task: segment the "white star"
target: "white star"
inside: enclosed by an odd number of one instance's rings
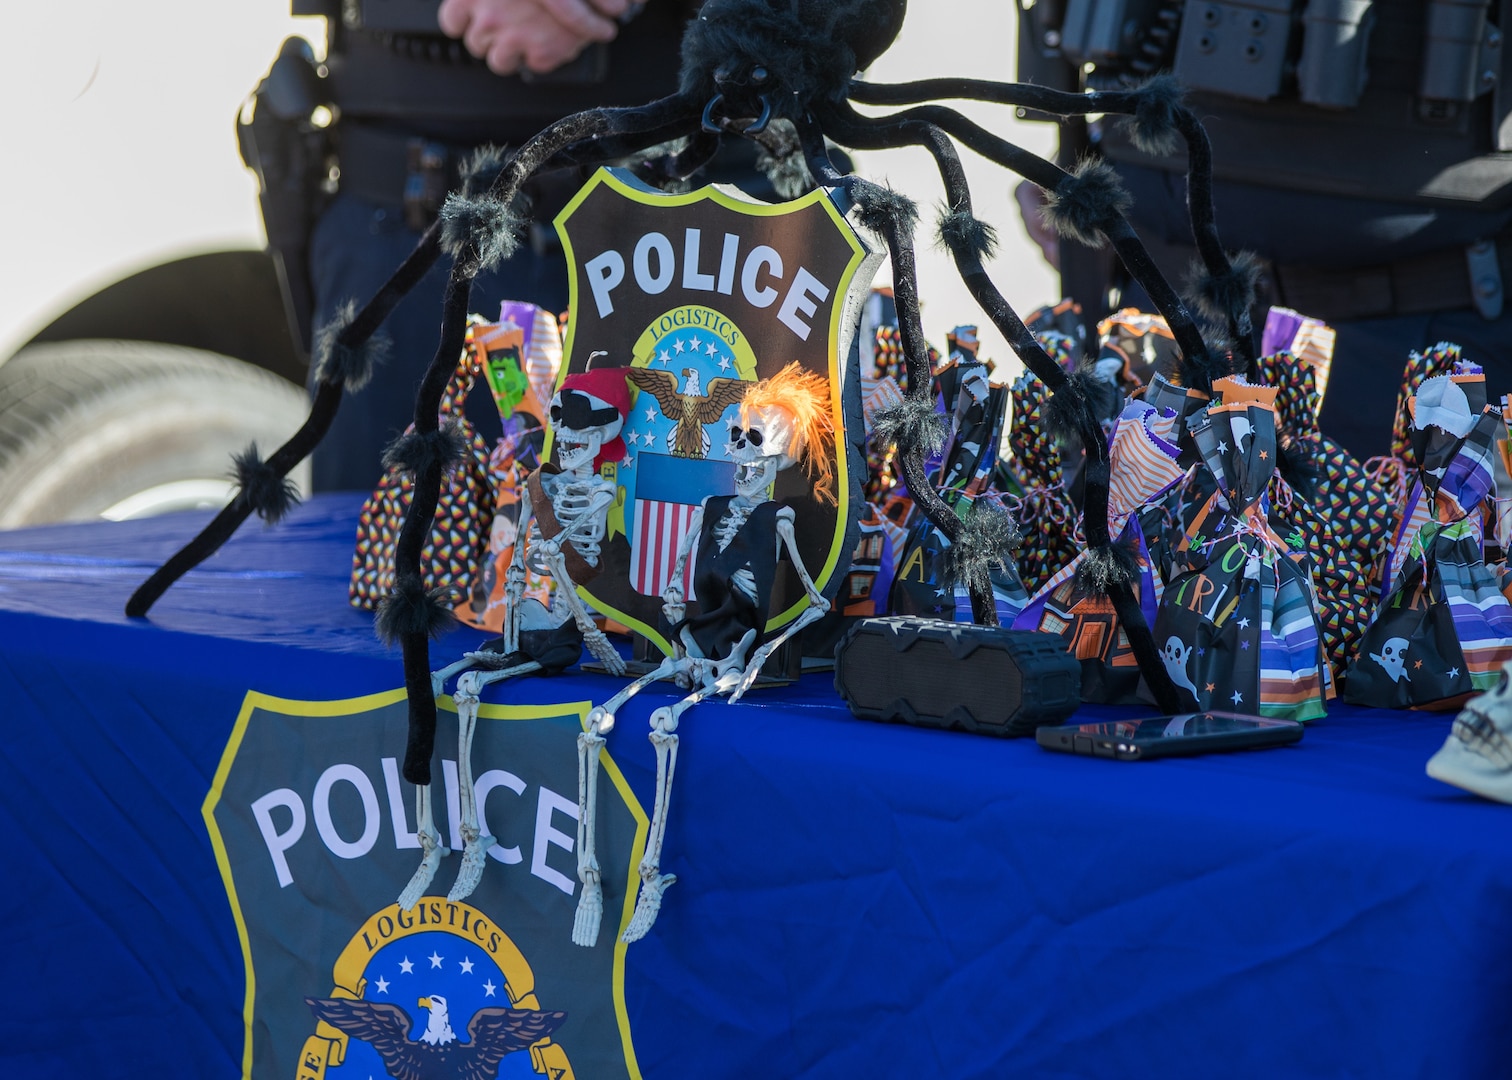
[[[1459,669],[1456,667],[1452,668],[1446,673],[1448,677],[1452,678],[1456,678],[1460,675]]]
[[[1236,690],[1232,696],[1231,700],[1236,705],[1243,703],[1243,695]]]
[[[717,355],[718,351],[716,345],[711,342],[705,348],[706,354],[712,358]]]
[[[720,360],[718,367],[722,371],[728,371],[731,366],[731,361],[729,357],[725,357]]]
[[[1218,452],[1227,452],[1229,448],[1226,443],[1220,440],[1217,445]]]
[[[634,462],[632,458],[627,455],[620,463],[620,467],[624,469],[629,469],[633,467]]]
[[[674,344],[674,351],[676,354],[680,354],[685,351],[686,344],[683,339],[678,339]]]
[[[1241,629],[1248,628],[1249,625],[1249,621],[1247,617],[1242,617],[1237,624]]]
[[[442,962],[444,958],[439,955],[434,951],[428,959],[430,960],[432,969],[438,969],[442,967]]]
[[[723,451],[726,457],[733,457],[734,443],[726,441],[723,446]]]
[[[489,979],[483,984],[487,997],[493,997],[497,988]]]
[[[401,973],[412,973],[413,965],[411,961],[410,962],[407,957],[400,964]]]
[[[646,417],[648,421],[655,421],[655,412],[654,408],[648,407],[646,411]]]
[[[379,976],[375,983],[376,990],[380,993],[387,993],[389,984],[387,980]]]
[[[942,597],[946,595],[946,589],[940,588],[935,591],[935,595],[938,597]]]
[[[464,959],[459,965],[463,973],[471,973],[475,963],[469,959]]]
[[[665,365],[670,364],[671,357],[667,350],[663,349],[658,354],[657,359]]]

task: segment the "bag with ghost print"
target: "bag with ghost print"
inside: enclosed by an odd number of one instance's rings
[[[1452,705],[1464,695],[1494,686],[1504,662],[1512,658],[1512,606],[1501,592],[1498,574],[1484,564],[1484,507],[1493,490],[1496,443],[1503,422],[1501,410],[1486,405],[1484,376],[1478,366],[1460,361],[1454,373],[1425,379],[1411,403],[1411,450],[1417,473],[1384,571],[1382,602],[1364,635],[1346,680],[1345,699],[1354,704],[1399,708]]]
[[[1184,701],[1199,709],[1214,709],[1304,721],[1323,715],[1331,677],[1324,663],[1310,561],[1304,547],[1290,547],[1269,522],[1266,493],[1276,462],[1275,390],[1228,377],[1213,384],[1222,399],[1191,420],[1189,428],[1218,488],[1193,518],[1176,555],[1187,567],[1165,587],[1154,626],[1155,639],[1168,672]]]

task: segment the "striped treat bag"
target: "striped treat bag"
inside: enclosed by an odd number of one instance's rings
[[[1330,676],[1323,658],[1310,560],[1304,546],[1290,544],[1270,524],[1266,495],[1277,461],[1275,389],[1252,385],[1237,377],[1215,381],[1214,390],[1222,398],[1190,423],[1191,433],[1218,488],[1193,519],[1178,554],[1188,567],[1166,586],[1155,622],[1155,639],[1168,672],[1182,695],[1196,707],[1305,721],[1323,715]]]
[[[1379,565],[1390,547],[1394,514],[1392,496],[1342,446],[1322,433],[1317,423],[1322,400],[1320,371],[1326,371],[1326,358],[1320,358],[1317,340],[1327,328],[1317,323],[1310,333],[1312,356],[1284,351],[1268,354],[1257,361],[1259,381],[1277,388],[1276,409],[1281,470],[1272,479],[1269,493],[1271,522],[1279,534],[1305,545],[1313,561],[1325,650],[1335,675],[1344,673],[1379,597],[1375,581]],[[1303,321],[1293,336],[1296,341],[1308,338],[1310,321]]]
[[[1393,708],[1455,706],[1465,695],[1495,686],[1502,664],[1512,657],[1512,606],[1501,591],[1498,574],[1484,562],[1484,507],[1493,492],[1497,444],[1504,422],[1501,409],[1486,404],[1485,377],[1477,365],[1459,361],[1453,374],[1425,379],[1411,402],[1411,451],[1418,470],[1387,564],[1381,603],[1364,636],[1346,682],[1345,698],[1352,703]]]
[[[1175,385],[1157,373],[1145,388],[1142,400],[1159,410],[1175,412],[1176,421],[1171,438],[1179,448],[1178,464],[1185,472],[1184,478],[1139,510],[1139,518],[1152,563],[1162,583],[1167,583],[1187,567],[1176,557],[1184,539],[1186,523],[1205,505],[1215,488],[1188,428],[1209,404],[1209,396],[1200,391]]]
[[[1089,556],[1083,551],[1050,578],[1013,623],[1015,629],[1059,634],[1082,665],[1082,700],[1110,704],[1137,704],[1140,670],[1112,604],[1091,574],[1082,572]],[[1110,442],[1109,531],[1137,569],[1135,589],[1148,625],[1154,623],[1163,583],[1154,571],[1138,512],[1179,482],[1184,474],[1177,460],[1179,452],[1174,438],[1179,419],[1175,412],[1159,410],[1144,401],[1127,403]]]

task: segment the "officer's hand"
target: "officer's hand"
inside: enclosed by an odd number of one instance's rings
[[[1014,192],[1024,226],[1031,240],[1039,246],[1046,261],[1052,268],[1059,269],[1059,236],[1045,220],[1042,213],[1045,202],[1044,192],[1038,187],[1026,180],[1018,184]]]
[[[460,39],[471,54],[486,61],[491,70],[500,75],[515,74],[525,69],[539,73],[549,72],[574,59],[590,43],[611,41],[619,28],[614,20],[628,10],[631,0],[444,0],[438,12],[439,27],[449,36]]]

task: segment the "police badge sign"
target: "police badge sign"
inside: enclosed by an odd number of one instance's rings
[[[834,427],[851,435],[836,442],[839,506],[825,506],[810,498],[801,469],[779,473],[773,497],[794,507],[800,553],[820,589],[844,574],[862,476],[859,374],[852,353],[862,300],[880,258],[867,247],[823,189],[779,206],[753,202],[731,189],[712,187],[681,195],[662,194],[618,170],[600,169],[556,219],[570,267],[571,314],[563,376],[606,366],[626,368],[634,397],[622,431],[624,457],[601,464],[600,474],[618,487],[603,546],[603,572],[580,590],[593,605],[671,653],[659,619],[664,588],[676,583],[694,605],[691,559],[681,581],[673,581],[677,551],[703,498],[733,491],[730,429],[746,387],[794,362],[829,380]],[[797,617],[804,603],[801,586],[779,579],[767,628],[772,632]]]
[[[618,925],[613,944],[584,950],[569,941],[576,905],[576,739],[590,703],[481,707],[477,737],[478,758],[497,765],[475,778],[477,805],[499,843],[489,849],[481,885],[464,903],[431,894],[405,912],[393,900],[414,868],[413,792],[386,751],[401,742],[407,720],[403,690],[346,701],[298,702],[249,693],[202,809],[240,935],[247,975],[243,1077],[309,1080],[391,1077],[640,1078],[623,991],[626,948],[617,938],[632,913],[636,867],[647,837],[647,817],[607,752],[598,831],[606,916]],[[452,848],[462,848],[457,762],[441,761],[437,823]],[[456,713],[441,712],[442,744]]]

